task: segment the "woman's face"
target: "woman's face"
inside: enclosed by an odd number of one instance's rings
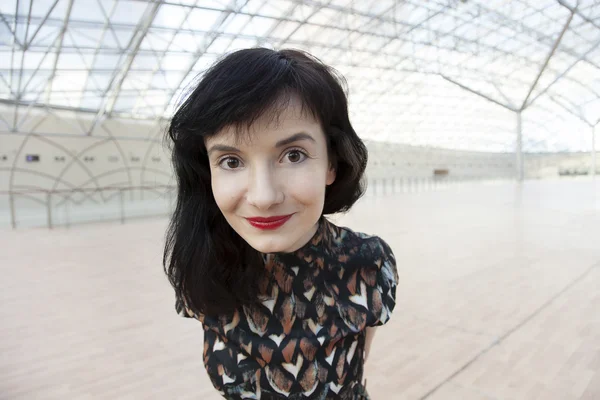
[[[261,118],[250,127],[251,140],[236,140],[234,127],[225,128],[205,141],[209,159],[213,195],[220,210],[233,229],[256,250],[265,253],[294,251],[306,244],[316,232],[318,220],[323,210],[326,186],[335,181],[335,171],[330,168],[327,152],[326,137],[318,121],[302,112],[298,99],[293,99],[277,119]],[[260,217],[290,216],[283,225],[252,223],[249,219]]]

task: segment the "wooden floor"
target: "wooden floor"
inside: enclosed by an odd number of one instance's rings
[[[434,192],[391,194],[363,199],[351,213],[333,221],[363,232],[378,234],[389,242],[397,256],[400,278],[397,309],[390,323],[378,331],[367,368],[368,386],[373,399],[455,399],[600,400],[600,179],[595,187],[590,181],[528,182],[522,186],[507,184],[455,188]],[[162,271],[161,258],[165,220],[148,220],[119,225],[94,225],[52,230],[0,231],[0,294],[0,399],[219,399],[202,366],[202,331],[199,322],[178,317],[173,309],[173,293]]]

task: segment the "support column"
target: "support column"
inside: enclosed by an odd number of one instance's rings
[[[596,160],[595,137],[596,129],[597,125],[596,125],[592,127],[592,169],[591,173],[592,179],[595,179],[596,175]]]
[[[516,177],[518,182],[522,182],[524,179],[523,155],[522,152],[522,111],[517,111],[517,131],[516,150],[515,148],[516,156]]]

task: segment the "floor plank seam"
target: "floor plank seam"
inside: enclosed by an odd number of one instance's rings
[[[537,316],[541,312],[549,306],[556,300],[575,285],[584,279],[593,269],[600,267],[600,262],[597,262],[589,267],[581,274],[573,280],[539,307],[527,317],[519,323],[510,329],[497,339],[491,342],[487,347],[483,349],[461,367],[422,396],[418,400],[424,400],[428,398],[448,382],[465,370],[482,356],[501,343],[520,328]]]
[[[445,327],[456,331],[462,333],[475,336],[481,336],[494,339],[492,340],[498,340],[498,337],[488,332],[476,331],[469,330],[456,325],[448,324],[420,316],[415,315],[417,314],[413,314],[411,315],[414,319],[426,322],[436,325]]]
[[[459,383],[455,382],[452,383],[465,390],[469,391],[474,392],[485,397],[485,400],[505,400],[507,399],[502,399],[500,398],[483,391],[477,388],[472,387],[468,387]]]

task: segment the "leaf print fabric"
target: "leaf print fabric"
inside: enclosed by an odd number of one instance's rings
[[[264,254],[265,268],[269,272],[268,281],[262,282],[270,295],[257,306],[242,306],[231,315],[214,318],[194,314],[180,301],[175,302],[178,315],[196,318],[202,322],[204,331],[203,362],[213,385],[226,399],[285,399],[294,400],[317,399],[362,399],[368,397],[362,384],[366,328],[386,324],[394,308],[398,277],[394,255],[387,243],[380,238],[340,227],[321,217],[317,231],[311,240],[296,252]]]

